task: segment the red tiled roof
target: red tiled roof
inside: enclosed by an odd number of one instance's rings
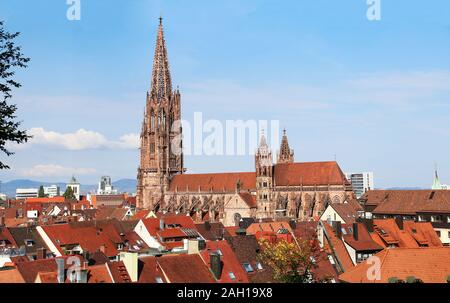
[[[349,183],[336,161],[331,162],[316,162],[294,163],[290,163],[276,164],[274,170],[275,186],[298,186],[302,185],[306,186],[325,185],[349,185]]]
[[[255,235],[258,231],[265,232],[273,232],[277,233],[278,231],[282,229],[286,229],[290,235],[293,232],[288,222],[264,222],[262,223],[254,223],[250,225],[247,229],[247,234]]]
[[[237,182],[241,181],[241,190],[256,190],[256,173],[252,172],[240,172],[238,173],[226,173],[204,174],[186,174],[174,176],[170,184],[169,191],[174,191],[183,192],[187,191],[194,192],[200,191],[204,192],[217,191],[233,192],[236,190]]]
[[[160,217],[163,218],[165,224],[168,225],[179,225],[184,228],[196,229],[195,224],[195,223],[191,217],[190,216],[182,215],[165,214]],[[158,221],[159,223],[159,218]]]
[[[346,224],[354,223],[358,217],[358,211],[351,205],[347,203],[333,203],[335,204],[331,204],[331,206],[336,212],[344,221]]]
[[[446,283],[450,270],[450,248],[442,247],[438,248],[432,247],[426,248],[397,248],[389,249],[387,248],[375,255],[380,261],[380,280],[369,280],[368,273],[373,271],[373,263],[367,262],[363,262],[348,270],[339,277],[342,281],[353,283],[387,283],[389,279],[395,277],[404,280],[408,277],[412,276],[426,283]]]
[[[419,223],[411,221],[404,221],[403,224],[404,228],[401,230],[394,219],[376,219],[373,221],[374,225],[374,231],[372,234],[372,238],[378,243],[384,247],[389,247],[391,244],[403,248],[416,248],[422,245],[440,247],[442,244],[430,222],[421,222]]]
[[[27,198],[26,201],[27,205],[29,203],[64,203],[66,202],[64,197],[54,197],[50,198]]]
[[[216,282],[211,272],[200,256],[201,255],[196,254],[188,255],[182,254],[184,255],[166,255],[158,258],[157,261],[160,267],[167,277],[171,283],[214,283]]]
[[[357,223],[358,233],[358,239],[356,240],[353,233],[355,226],[352,224],[342,224],[342,228],[343,228],[347,231],[347,235],[343,235],[344,242],[349,245],[357,251],[368,251],[381,250],[384,248],[373,240],[367,229],[363,223]],[[352,228],[350,231],[350,227]]]
[[[179,228],[169,228],[171,229],[166,229],[159,231],[158,230],[158,235],[162,238],[171,238],[186,237],[186,234]]]
[[[13,269],[4,270],[0,270],[0,283],[25,283],[25,281],[21,274],[17,268],[11,268]]]
[[[155,283],[157,278],[160,278],[165,283],[167,282],[157,262],[158,258],[154,257],[150,256],[152,257],[147,257],[139,258],[138,269],[139,267],[139,272],[138,283]]]
[[[343,241],[336,236],[334,232],[332,227],[326,222],[322,222],[324,227],[326,231],[326,234],[328,238],[329,243],[326,243],[329,248],[335,257],[336,257],[343,268],[344,271],[348,270],[348,269],[353,267],[354,265],[346,248]]]
[[[98,232],[94,227],[85,227],[73,228],[68,224],[56,225],[42,226],[42,228],[61,253],[63,253],[61,246],[72,244],[79,244],[84,251],[95,252],[99,250],[103,245],[105,249],[105,254],[109,257],[117,255],[117,250],[114,244],[105,233]]]
[[[368,191],[363,198],[367,200],[367,204],[379,205],[373,211],[374,214],[391,214],[414,215],[418,212],[437,212],[450,213],[450,191],[446,190],[374,190],[372,191]]]
[[[206,244],[206,250],[201,251],[201,255],[207,265],[210,267],[210,254],[216,252],[220,249],[221,255],[221,260],[223,263],[222,273],[220,278],[217,282],[224,283],[235,283],[239,282],[244,283],[250,283],[247,275],[229,244],[224,240],[220,241],[208,241]],[[236,278],[231,280],[230,273],[233,273]]]
[[[246,192],[248,193],[240,193],[239,195],[247,205],[251,208],[256,208],[257,206],[256,199],[256,195],[251,195],[253,194]]]

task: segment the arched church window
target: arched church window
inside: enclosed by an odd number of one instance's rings
[[[337,204],[341,203],[340,197],[336,195],[335,197],[334,195],[332,202],[333,204]]]
[[[151,130],[154,130],[155,128],[155,114],[153,110],[152,109],[150,116],[150,124]]]

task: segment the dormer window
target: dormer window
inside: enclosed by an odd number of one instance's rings
[[[32,247],[34,245],[34,241],[31,239],[26,239],[25,241],[25,245],[28,247]]]

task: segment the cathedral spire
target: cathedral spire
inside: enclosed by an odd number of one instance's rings
[[[435,171],[435,177],[433,182],[432,189],[435,190],[442,189],[442,187],[441,183],[439,179],[437,166],[436,164]]]
[[[151,93],[151,97],[161,100],[167,98],[171,95],[172,89],[171,77],[170,72],[167,51],[164,36],[162,17],[159,17],[159,26],[155,50],[152,75]]]
[[[277,163],[293,163],[294,161],[294,151],[290,149],[286,132],[284,128],[282,140],[279,153],[278,156]]]

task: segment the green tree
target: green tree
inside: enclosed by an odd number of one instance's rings
[[[45,196],[44,188],[42,185],[39,187],[38,196],[40,198],[44,198]]]
[[[74,196],[73,189],[71,187],[67,187],[65,193],[64,192],[63,196],[65,199],[66,200],[72,200],[76,199],[75,194]]]
[[[315,279],[312,274],[312,270],[317,267],[317,262],[319,258],[320,249],[315,241],[301,240],[294,239],[292,243],[282,240],[274,244],[273,244],[263,238],[260,242],[261,250],[258,255],[258,259],[270,267],[273,271],[275,280],[282,283],[301,283],[322,282]]]
[[[17,109],[16,104],[8,104],[8,99],[12,98],[12,89],[21,87],[21,84],[14,80],[15,70],[18,68],[26,68],[30,59],[25,57],[24,56],[21,51],[21,47],[16,45],[14,41],[21,33],[9,33],[4,27],[4,22],[0,20],[0,151],[4,153],[8,156],[10,156],[14,153],[6,148],[6,142],[14,142],[19,144],[27,142],[30,137],[27,134],[25,130],[21,130],[19,129],[21,122],[17,121],[15,113]],[[0,161],[0,169],[9,169],[9,166]]]

